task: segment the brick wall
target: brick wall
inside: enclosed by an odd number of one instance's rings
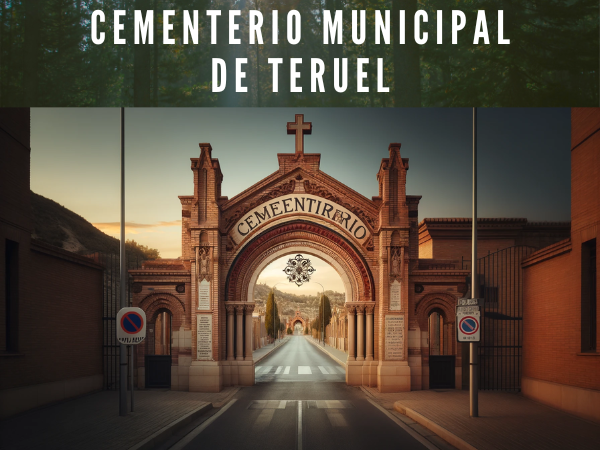
[[[102,312],[103,276],[101,267],[86,259],[33,240],[29,253],[21,252],[22,257],[19,308],[19,356],[2,357],[2,375],[0,379],[0,389],[5,389],[80,377],[102,374]]]
[[[581,353],[581,249],[584,242],[596,238],[596,242],[600,241],[600,135],[600,109],[589,109],[577,108],[572,110],[571,189],[571,204],[572,226],[570,239],[538,251],[524,261],[524,295],[523,376],[580,388],[600,390],[600,342],[597,325],[596,354]],[[600,272],[597,272],[596,293],[596,303],[600,298]],[[600,325],[600,308],[596,309],[596,323]]]

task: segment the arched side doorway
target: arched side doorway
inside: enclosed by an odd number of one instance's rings
[[[136,305],[145,311],[147,323],[147,336],[145,341],[136,347],[138,374],[138,386],[144,388],[170,388],[178,390],[187,389],[187,377],[180,377],[179,372],[191,363],[191,356],[185,349],[185,334],[183,324],[185,309],[183,302],[174,295],[164,292],[155,292],[146,296]],[[180,342],[183,336],[184,343]]]
[[[426,336],[421,342],[421,389],[436,389],[461,388],[462,378],[462,356],[458,350],[455,334],[455,318],[454,307],[457,301],[455,297],[449,294],[441,293],[430,293],[421,299],[416,306],[417,319],[422,335]]]
[[[230,361],[244,343],[238,342],[234,338],[242,328],[233,318],[234,308],[253,301],[253,288],[262,270],[273,261],[283,256],[298,253],[315,256],[330,264],[338,273],[342,279],[345,287],[348,324],[348,357],[346,380],[348,384],[375,386],[377,382],[376,350],[374,346],[374,326],[375,298],[373,278],[361,252],[336,232],[310,222],[294,221],[269,230],[256,237],[243,248],[231,265],[227,276],[224,306],[227,312],[225,323],[227,331],[226,345],[221,356]],[[226,376],[224,385],[228,384]],[[230,382],[235,378],[232,374]]]

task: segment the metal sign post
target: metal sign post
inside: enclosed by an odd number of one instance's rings
[[[125,148],[125,114],[123,106],[121,109],[121,199],[120,235],[120,305],[122,309],[127,306],[126,290],[127,276],[127,267],[125,259]],[[119,388],[119,416],[127,416],[127,400],[126,396],[127,384],[127,361],[126,346],[121,343],[119,347],[120,357]],[[117,329],[119,328],[117,323]]]
[[[145,313],[142,309],[135,307],[126,307],[119,310],[116,320],[117,330],[117,338],[122,348],[128,348],[130,352],[130,373],[131,379],[130,383],[131,395],[131,410],[133,413],[134,407],[134,346],[144,341],[146,336],[146,317]],[[127,386],[126,381],[127,373],[122,377],[125,381],[125,391]],[[125,393],[125,410],[127,408],[126,391]],[[125,353],[125,358],[127,361],[127,356]]]
[[[479,286],[477,270],[477,108],[473,108],[473,171],[472,224],[472,233],[471,284],[471,297],[476,300],[479,296]],[[478,417],[478,342],[470,342],[470,417]]]

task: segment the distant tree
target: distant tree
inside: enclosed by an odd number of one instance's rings
[[[141,244],[138,244],[135,240],[131,239],[126,241],[126,251],[141,255],[142,259],[149,260],[153,260],[160,259],[160,255],[158,250],[149,247]]]
[[[309,328],[310,327],[306,326],[304,332],[304,334],[308,335],[309,333]]]
[[[272,290],[268,295],[265,314],[265,327],[268,335],[275,338],[275,330],[281,329],[281,324],[277,307],[277,305],[274,300],[274,294]],[[275,317],[275,328],[274,325],[274,315]]]
[[[320,303],[319,310],[319,314],[318,318],[319,322],[317,324],[317,329],[320,335],[323,324],[326,328],[330,321],[332,316],[331,307],[329,299],[327,295],[325,295]],[[324,320],[320,319],[324,316]],[[322,311],[324,307],[324,312]]]
[[[293,333],[292,329],[289,327],[287,329],[287,333],[288,335],[292,335]]]

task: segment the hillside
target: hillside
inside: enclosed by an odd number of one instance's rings
[[[96,252],[115,254],[119,254],[119,240],[104,233],[96,228],[84,218],[54,201],[31,191],[31,201],[34,224],[34,232],[32,237],[63,249],[80,254],[86,254]],[[158,255],[158,251],[140,246],[132,241],[128,241],[126,251],[130,257],[140,259],[154,259]]]
[[[318,313],[320,299],[320,295],[306,296],[308,295],[298,295],[291,293],[281,291],[276,288],[276,300],[279,310],[282,315],[295,315],[296,308],[299,308],[302,314],[309,317],[314,318]],[[258,308],[264,308],[271,287],[265,284],[260,284],[256,283],[254,290],[254,300]],[[345,304],[345,294],[329,290],[325,290],[325,295],[329,297],[331,305],[341,307]]]

